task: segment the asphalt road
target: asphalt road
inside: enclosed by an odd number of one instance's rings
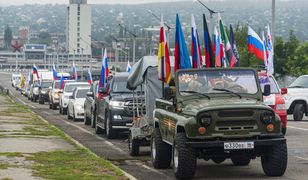
[[[134,158],[129,155],[126,140],[126,133],[122,134],[118,139],[109,140],[103,135],[99,135],[95,134],[94,129],[84,125],[83,122],[74,122],[71,120],[67,120],[66,116],[58,114],[58,110],[50,110],[47,105],[48,104],[42,105],[29,101],[18,92],[11,87],[10,76],[9,74],[0,73],[0,84],[10,89],[10,92],[14,95],[17,100],[26,105],[32,110],[51,123],[61,129],[81,144],[85,146],[98,155],[111,161],[118,166],[138,179],[174,179],[172,169],[158,170],[153,168],[150,161],[150,150],[146,147],[141,149],[141,156]],[[308,179],[308,140],[306,139],[308,136],[308,118],[300,122],[293,121],[291,116],[289,116],[288,128],[286,137],[288,146],[288,167],[284,176],[275,178],[265,176],[262,169],[260,158],[251,161],[250,166],[240,167],[233,166],[230,160],[227,160],[220,164],[216,164],[211,161],[198,160],[198,167],[195,179],[266,179]]]

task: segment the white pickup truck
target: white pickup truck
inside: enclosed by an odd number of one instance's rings
[[[288,87],[288,92],[285,97],[286,97],[286,103],[287,113],[289,114],[293,114],[293,117],[295,121],[300,121],[303,119],[304,115],[308,117],[308,75],[303,75],[299,77]]]

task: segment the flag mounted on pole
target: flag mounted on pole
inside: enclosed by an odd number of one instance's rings
[[[270,32],[270,28],[268,24],[267,31],[267,47],[268,57],[267,61],[268,59],[267,73],[273,75],[274,73],[274,58],[273,60],[274,51],[272,41],[271,33]]]
[[[193,68],[200,68],[202,65],[202,57],[201,53],[200,46],[199,38],[197,28],[195,21],[194,15],[192,13],[191,17],[192,35],[191,55],[192,56]]]
[[[176,28],[175,47],[174,57],[175,56],[174,72],[176,72],[177,69],[181,69],[192,68],[191,62],[187,47],[185,41],[184,36],[178,14],[176,16]]]
[[[225,60],[226,66],[234,67],[237,61],[233,53],[233,51],[230,43],[226,32],[225,29],[224,25],[221,18],[220,17],[219,15],[219,22],[221,37],[222,40],[225,48]]]
[[[130,73],[131,70],[131,66],[129,61],[128,61],[126,69],[126,72]]]
[[[76,80],[77,82],[78,78],[77,73],[77,69],[74,62],[73,63],[73,76],[74,80]]]
[[[62,69],[61,78],[59,84],[59,89],[62,90],[63,89],[65,84],[64,80],[63,71],[63,67]]]
[[[88,72],[88,76],[87,74],[88,80],[88,82],[91,86],[93,82],[92,77],[91,71],[89,67]]]
[[[206,67],[215,67],[215,66],[214,57],[215,59],[213,52],[213,48],[209,32],[208,28],[205,14],[203,14],[203,20],[204,32],[204,36],[205,52],[205,63]],[[214,40],[215,42],[215,38],[214,36]]]
[[[33,74],[35,74],[38,80],[40,77],[38,73],[38,69],[34,63],[33,66]]]
[[[109,74],[108,63],[107,50],[105,47],[104,54],[102,62],[101,72],[99,82],[99,89],[103,88],[105,84],[104,84]]]
[[[248,50],[251,54],[252,53],[258,58],[264,61],[264,47],[263,42],[257,33],[249,26],[248,27]]]
[[[56,68],[54,62],[53,65],[53,79],[56,80],[58,79],[57,74]]]
[[[161,81],[163,78],[163,82],[168,83],[170,82],[171,78],[171,66],[170,62],[169,49],[168,44],[166,38],[166,34],[164,24],[163,15],[161,15],[161,19],[160,36],[160,40],[158,50],[158,77]]]
[[[267,64],[267,48],[266,41],[264,33],[264,31],[262,31],[261,34],[262,39],[263,43],[263,47],[264,51],[263,50],[264,56],[264,64],[267,69],[268,62]]]
[[[215,51],[215,67],[219,67],[223,66],[221,64],[221,49],[220,44],[221,44],[220,40],[221,41],[219,33],[216,26],[215,25],[214,32],[214,39],[215,49],[214,47]]]
[[[240,66],[239,61],[239,55],[235,40],[234,35],[233,29],[231,23],[230,25],[230,41],[233,52],[236,59],[236,63],[235,66],[238,67]]]

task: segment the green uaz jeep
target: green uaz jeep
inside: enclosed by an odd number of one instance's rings
[[[225,69],[198,69],[178,70],[175,76],[175,87],[166,87],[164,90],[164,99],[156,99],[156,107],[154,113],[154,119],[155,123],[151,141],[151,150],[152,162],[155,168],[169,168],[172,161],[174,173],[177,178],[181,179],[194,177],[198,158],[209,160],[219,163],[223,162],[227,158],[231,158],[234,165],[240,166],[244,166],[249,164],[251,160],[261,156],[262,167],[266,176],[282,176],[286,170],[287,164],[287,147],[286,140],[281,132],[281,121],[275,114],[271,108],[263,104],[263,96],[270,95],[270,86],[267,84],[262,95],[257,76],[256,71],[252,69],[234,68],[227,68]]]

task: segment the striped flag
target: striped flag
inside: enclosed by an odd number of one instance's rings
[[[160,41],[158,49],[158,75],[160,80],[164,79],[163,80],[164,82],[169,83],[171,79],[171,69],[170,60],[168,42],[167,44],[165,29],[164,24],[163,15],[161,15],[161,19],[160,36]],[[162,71],[162,62],[163,64],[164,69]]]
[[[216,67],[220,67],[222,66],[221,63],[221,54],[220,50],[221,50],[220,46],[221,42],[220,36],[216,26],[215,25],[214,31],[214,35],[215,51],[215,65]]]
[[[33,75],[34,73],[37,77],[38,80],[40,77],[38,73],[38,69],[34,63],[33,65]]]
[[[208,28],[205,14],[203,14],[203,19],[204,33],[205,54],[205,63],[206,67],[215,67],[214,56],[213,47],[210,36]],[[215,37],[214,40],[215,42]]]
[[[91,71],[89,67],[88,72],[88,76],[87,74],[88,80],[88,82],[91,86],[93,82],[92,77]]]
[[[197,28],[195,21],[195,19],[193,15],[191,15],[191,19],[192,33],[192,38],[191,53],[193,65],[193,68],[200,68],[202,64],[202,57],[201,53],[200,46],[199,38]]]
[[[248,27],[248,50],[251,54],[252,53],[258,58],[262,60],[266,60],[264,58],[264,44],[263,42],[257,33],[249,26]]]
[[[104,87],[105,84],[104,84],[109,74],[108,63],[107,50],[105,47],[104,54],[102,62],[101,72],[99,82],[99,89]]]
[[[77,82],[78,78],[77,73],[77,69],[74,62],[73,63],[73,76],[74,80],[76,80]]]
[[[268,24],[267,31],[267,47],[268,57],[267,61],[268,59],[267,73],[273,75],[274,73],[274,61],[273,57],[274,53],[274,48],[272,43],[272,39],[270,31],[270,28]]]
[[[236,59],[236,63],[235,66],[238,67],[239,67],[239,55],[235,40],[233,29],[231,23],[230,25],[230,41],[233,52]]]
[[[58,79],[57,74],[56,68],[54,62],[53,65],[53,79],[56,80]]]

